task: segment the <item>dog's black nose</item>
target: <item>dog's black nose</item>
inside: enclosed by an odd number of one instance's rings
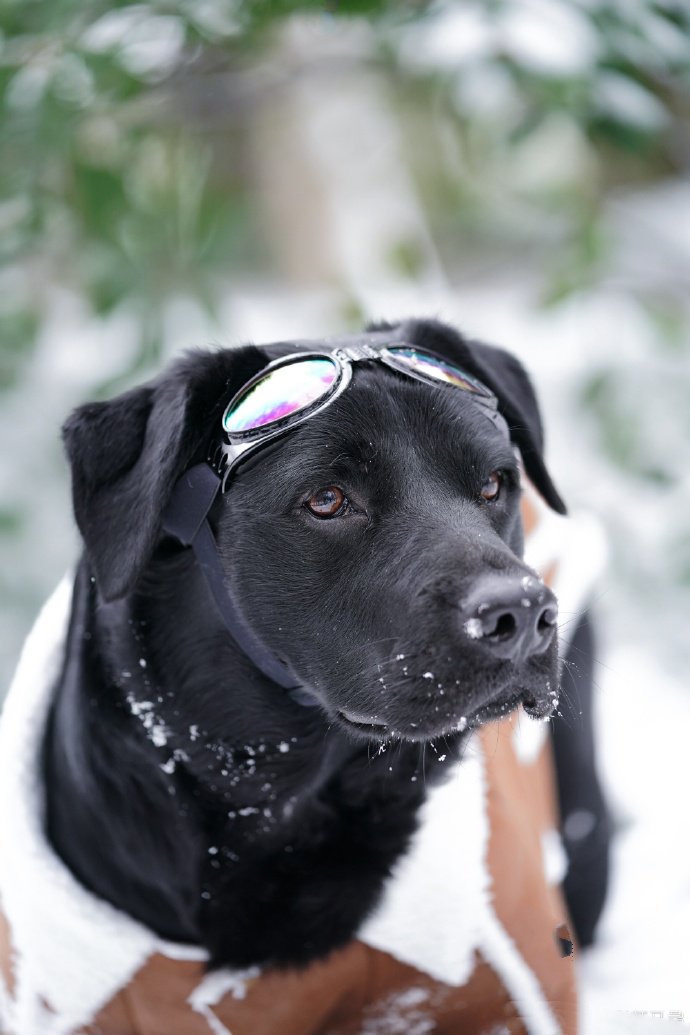
[[[520,662],[535,654],[543,653],[552,642],[556,631],[557,607],[556,598],[549,588],[532,575],[508,576],[490,574],[484,576],[475,584],[469,597],[465,599],[461,608],[461,622],[464,633],[498,658]]]

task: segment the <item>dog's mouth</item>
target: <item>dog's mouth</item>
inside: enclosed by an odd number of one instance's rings
[[[549,692],[548,697],[544,698],[538,698],[524,692],[521,696],[521,702],[525,711],[531,718],[544,721],[552,717],[556,712],[559,702],[559,698],[557,692]]]
[[[346,709],[338,710],[338,719],[347,728],[361,737],[378,741],[393,738],[414,741],[422,741],[453,732],[475,729],[491,721],[505,717],[520,705],[531,718],[538,720],[546,720],[554,714],[558,701],[557,695],[551,694],[547,697],[536,696],[529,692],[520,690],[501,694],[464,715],[449,720],[440,727],[435,723],[430,727],[421,716],[420,722],[405,722],[394,725],[385,722],[378,716],[365,716]]]
[[[483,725],[487,722],[505,717],[521,705],[528,716],[533,719],[544,721],[552,717],[556,710],[558,703],[558,694],[550,694],[546,697],[538,697],[531,693],[522,690],[498,696],[475,710],[469,720],[469,725],[473,728]]]
[[[380,739],[395,735],[390,726],[378,719],[372,718],[371,719],[358,716],[347,710],[339,710],[338,717],[345,726],[353,730],[364,734],[369,737],[373,737]]]

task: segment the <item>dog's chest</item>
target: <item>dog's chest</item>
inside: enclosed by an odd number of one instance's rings
[[[231,819],[219,832],[205,865],[203,879],[204,902],[200,915],[203,942],[216,962],[241,968],[266,961],[283,964],[301,964],[328,953],[351,939],[375,907],[398,860],[403,857],[414,834],[426,792],[438,782],[440,770],[424,785],[418,746],[393,745],[371,759],[366,750],[353,753],[315,797],[290,804],[288,817],[282,816],[280,802],[269,808],[233,806]],[[395,764],[389,764],[388,752],[395,753]],[[261,782],[260,766],[253,779]]]

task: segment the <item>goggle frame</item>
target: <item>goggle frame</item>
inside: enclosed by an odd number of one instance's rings
[[[265,445],[320,413],[334,402],[350,386],[356,362],[378,361],[395,371],[426,384],[463,391],[480,406],[487,417],[497,426],[507,432],[507,427],[498,410],[498,399],[488,387],[472,375],[436,353],[405,342],[395,342],[388,346],[374,347],[368,344],[340,347],[330,351],[306,351],[276,359],[265,366],[235,393],[225,408],[222,418],[222,439],[213,443],[206,460],[221,479],[221,492],[225,492],[230,475],[239,464]],[[226,418],[248,396],[252,389],[277,369],[315,359],[331,361],[336,368],[336,376],[331,386],[311,403],[285,416],[247,430],[230,432],[225,426]],[[441,363],[458,374],[470,387],[465,387],[415,368],[395,355],[396,351],[407,350]]]

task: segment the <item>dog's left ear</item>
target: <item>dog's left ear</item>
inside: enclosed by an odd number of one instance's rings
[[[161,527],[162,514],[177,480],[208,442],[214,418],[220,420],[222,406],[236,388],[265,365],[265,357],[259,350],[249,346],[240,350],[189,353],[158,379],[105,402],[87,404],[74,411],[63,426],[63,438],[71,467],[74,511],[101,597],[109,602],[130,593],[152,555]]]
[[[543,428],[535,392],[521,362],[504,350],[466,339],[451,327],[436,321],[412,320],[404,323],[395,329],[396,334],[413,344],[424,347],[443,355],[475,376],[489,387],[498,398],[499,409],[507,421],[512,439],[519,448],[527,475],[546,502],[558,513],[566,514],[566,507],[554,485],[543,459],[544,441]]]

